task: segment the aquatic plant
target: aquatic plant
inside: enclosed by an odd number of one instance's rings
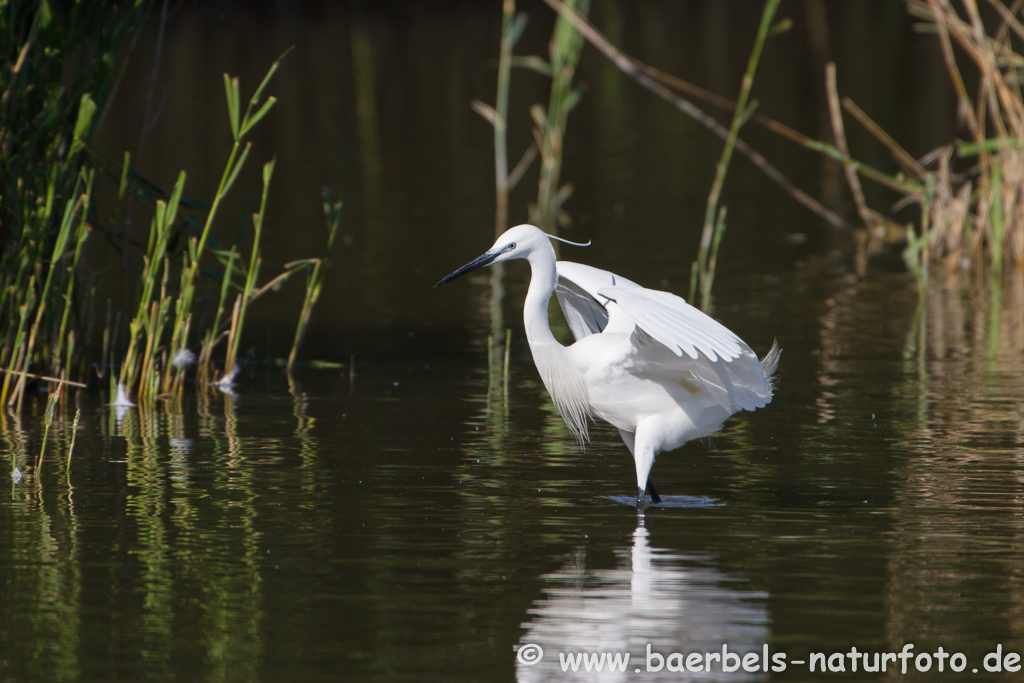
[[[569,113],[581,97],[581,90],[573,85],[573,79],[585,39],[589,39],[622,68],[623,63],[630,64],[630,60],[612,46],[585,20],[590,1],[546,0],[559,13],[549,47],[549,63],[534,57],[521,63],[551,77],[552,83],[547,111],[537,104],[530,111],[535,124],[534,137],[541,156],[541,164],[537,202],[530,207],[530,222],[550,232],[569,220],[561,208],[573,189],[569,184],[559,187],[564,135]],[[698,257],[692,264],[690,298],[695,301],[699,287],[701,307],[706,310],[709,306],[719,247],[725,228],[726,209],[719,202],[733,151],[737,147],[739,130],[754,112],[746,107],[761,53],[770,31],[779,0],[768,0],[764,8],[761,23],[741,86],[739,102],[734,105],[732,123],[725,137],[725,144],[709,194]],[[499,63],[497,104],[494,108],[475,100],[472,107],[494,126],[496,193],[496,233],[501,233],[506,226],[509,183],[506,142],[509,77],[513,61],[512,50],[525,26],[525,16],[515,14],[514,0],[505,0],[503,7],[503,26]],[[637,80],[653,86],[656,92],[665,90],[645,76]],[[625,67],[625,71],[636,78],[640,69]],[[701,113],[703,120],[712,121],[716,131],[722,127]],[[493,375],[495,367],[492,355],[488,363]],[[489,352],[495,336],[493,332],[488,343]],[[494,277],[500,279],[500,271]]]
[[[974,1],[962,1],[963,17],[949,0],[908,1],[909,12],[925,21],[919,29],[937,34],[949,75],[957,96],[957,109],[966,126],[970,139],[945,146],[927,156],[921,164],[906,164],[921,186],[918,192],[906,196],[922,205],[921,227],[908,230],[907,262],[921,276],[926,277],[929,262],[944,264],[947,268],[965,268],[987,263],[997,272],[1007,265],[1024,266],[1024,188],[1024,101],[1018,76],[1024,55],[1014,47],[1014,40],[1024,39],[1023,16],[1018,2],[1011,7],[998,0],[989,0],[999,19],[986,25]],[[967,91],[953,46],[954,42],[979,71],[978,92],[972,97]],[[972,167],[960,174],[953,169],[953,157],[976,160]],[[893,150],[898,160],[907,156]]]
[[[287,368],[291,370],[295,365],[299,348],[305,336],[313,309],[319,299],[325,274],[330,263],[325,255],[323,258],[313,259],[290,263],[285,266],[292,273],[294,269],[307,265],[312,267],[306,283],[306,292],[288,360]],[[340,224],[342,201],[334,200],[329,189],[325,187],[322,191],[323,209],[328,229],[326,253],[330,254]]]
[[[563,153],[563,143],[570,111],[576,106],[582,95],[581,89],[572,83],[584,42],[582,37],[569,21],[560,16],[556,21],[550,41],[548,62],[537,56],[517,57],[513,55],[513,48],[525,29],[527,21],[525,14],[516,14],[514,0],[504,0],[502,33],[498,65],[497,97],[495,107],[475,99],[470,105],[494,127],[496,206],[495,236],[504,233],[508,222],[508,196],[539,152],[541,159],[537,199],[529,206],[530,221],[550,232],[556,232],[559,225],[566,225],[570,218],[561,208],[572,192],[571,184],[559,185]],[[513,66],[523,67],[551,79],[551,85],[547,109],[538,103],[530,107],[535,142],[524,153],[512,172],[508,172],[507,127],[511,70]],[[586,16],[589,6],[589,0],[569,0],[568,6]]]
[[[552,82],[547,110],[539,105],[533,105],[529,110],[534,122],[534,137],[540,153],[541,161],[537,200],[530,208],[530,219],[533,224],[552,232],[569,222],[568,215],[560,209],[572,192],[571,184],[560,185],[564,138],[569,114],[578,103],[583,92],[572,83],[585,40],[567,19],[560,15],[556,21],[549,48],[549,68]],[[585,17],[588,12],[590,0],[569,0],[566,4],[567,8]]]
[[[121,76],[123,62],[116,57],[122,49],[129,52],[147,12],[148,2],[138,0],[113,7],[100,3],[57,4],[46,2],[0,4],[0,119],[0,301],[0,367],[4,372],[0,393],[0,402],[21,403],[27,381],[43,375],[65,375],[82,355],[81,299],[76,296],[75,270],[90,228],[88,220],[94,175],[88,164],[87,142]]]
[[[695,301],[699,284],[701,309],[707,310],[710,305],[710,296],[716,268],[718,250],[725,228],[726,206],[719,207],[719,201],[740,129],[753,111],[754,106],[748,110],[747,104],[761,53],[769,32],[771,24],[780,0],[768,0],[765,5],[760,25],[742,82],[740,92],[728,134],[708,197],[698,257],[693,263],[691,271],[690,302]]]
[[[507,229],[508,217],[508,194],[536,155],[536,145],[531,145],[510,177],[508,169],[507,128],[509,93],[514,46],[521,36],[526,26],[527,18],[525,14],[515,14],[515,0],[503,0],[503,21],[498,70],[496,105],[492,107],[478,100],[471,101],[471,106],[493,126],[494,133],[495,175],[496,195],[495,238]]]
[[[266,88],[282,62],[279,58],[270,68],[242,112],[239,79],[224,75],[224,84],[233,145],[199,237],[189,237],[187,249],[181,253],[179,290],[175,293],[168,289],[169,273],[175,259],[165,249],[179,206],[186,174],[181,174],[168,202],[157,200],[144,269],[138,309],[129,326],[129,347],[116,388],[130,398],[137,391],[138,400],[148,401],[159,397],[180,398],[185,369],[196,359],[196,376],[201,386],[231,387],[237,372],[238,355],[247,312],[253,302],[307,266],[313,270],[306,283],[306,295],[288,365],[290,371],[294,366],[298,348],[321,290],[327,258],[307,259],[285,265],[285,270],[263,285],[258,287],[261,264],[259,249],[264,226],[269,189],[275,165],[273,160],[264,164],[262,171],[262,192],[258,211],[252,217],[252,245],[247,259],[233,246],[213,252],[221,265],[220,295],[212,324],[202,332],[200,351],[196,358],[188,349],[189,332],[196,314],[195,297],[200,265],[218,208],[234,184],[251,150],[251,143],[243,143],[245,137],[271,109],[277,100],[272,96],[264,98]],[[331,250],[340,222],[341,203],[324,200],[330,226],[326,250]],[[227,340],[224,361],[219,371],[214,364],[214,352],[222,340]],[[174,313],[170,341],[166,339],[165,328],[173,306]],[[157,269],[162,273],[159,299],[154,300]],[[242,284],[235,283],[236,272],[243,276]],[[136,377],[136,366],[140,361],[141,369]]]
[[[514,0],[503,0],[503,20],[499,54],[496,102],[494,106],[475,100],[471,102],[472,108],[490,123],[494,130],[495,182],[496,194],[495,237],[507,230],[509,194],[539,153],[541,157],[537,199],[529,206],[530,221],[551,233],[570,221],[561,207],[573,190],[569,183],[559,187],[563,152],[563,143],[569,114],[582,95],[582,90],[572,84],[584,40],[570,22],[560,17],[556,22],[549,44],[549,62],[538,56],[514,56],[513,51],[527,24],[526,14],[516,13]],[[507,134],[511,75],[513,66],[533,71],[551,80],[548,108],[536,103],[529,110],[534,123],[534,143],[527,148],[512,171],[508,170]],[[491,333],[487,338],[489,383],[488,406],[498,386],[502,387],[502,404],[507,412],[511,330],[504,327],[502,309],[505,291],[503,264],[497,264],[491,271],[491,295],[490,299]],[[504,329],[505,344],[503,355],[498,356],[496,340],[501,338]],[[580,0],[579,9],[585,14],[589,7],[589,0]],[[575,8],[577,3],[572,0],[569,5]]]
[[[0,402],[20,408],[30,381],[59,382],[80,388],[88,367],[95,368],[100,379],[109,376],[111,400],[123,406],[181,397],[186,370],[195,363],[197,381],[204,387],[219,373],[223,384],[233,378],[248,308],[260,296],[303,268],[293,265],[260,287],[260,243],[274,161],[264,164],[261,203],[254,217],[250,253],[241,255],[237,245],[226,250],[208,248],[219,209],[253,149],[245,137],[270,111],[277,100],[265,93],[282,60],[275,60],[243,109],[238,78],[223,77],[233,143],[215,195],[209,205],[185,198],[186,173],[181,171],[169,195],[131,169],[131,155],[126,152],[122,163],[111,161],[88,142],[107,106],[149,5],[143,0],[114,6],[87,2],[64,8],[49,2],[0,4],[0,37],[3,41],[0,152]],[[105,264],[84,264],[83,245],[93,231],[102,234],[121,259],[129,287],[130,310],[116,310],[108,303],[105,324],[97,325],[93,282]],[[322,285],[326,258],[301,261],[312,269],[290,368]],[[138,243],[128,235],[127,221],[115,222],[134,205],[151,208],[152,216],[138,264],[129,257]],[[203,318],[204,305],[196,302],[196,291],[212,275],[220,287],[220,301],[210,327],[194,330],[192,321]],[[111,216],[98,217],[91,201],[98,181],[105,177],[117,180],[117,204]],[[212,355],[221,340],[227,339],[223,368],[217,370]],[[220,270],[206,269],[207,251],[220,261]],[[337,227],[338,202],[327,246],[329,252]],[[93,331],[102,327],[102,343],[94,342]]]
[[[849,98],[840,98],[835,83],[835,66],[829,64],[825,76],[835,144],[812,139],[785,125],[647,65],[621,52],[584,18],[558,0],[545,0],[621,71],[729,143],[734,136],[678,92],[734,112],[734,118],[749,119],[802,146],[832,158],[842,163],[863,229],[857,230],[788,181],[781,173],[740,139],[733,139],[736,148],[795,199],[834,227],[844,230],[864,248],[873,243],[904,244],[903,257],[924,291],[932,263],[951,269],[1024,266],[1024,161],[1024,102],[1018,73],[1024,57],[1012,41],[1024,39],[1024,15],[1019,4],[1008,5],[1001,0],[988,0],[997,18],[985,20],[974,0],[962,0],[959,11],[951,0],[907,0],[909,13],[924,20],[917,29],[937,36],[970,140],[945,145],[917,161]],[[889,172],[856,160],[848,148],[843,123],[843,110],[888,148],[900,170]],[[860,181],[861,177],[898,192],[904,199],[894,204],[898,209],[912,203],[920,207],[919,225],[907,225],[868,206]],[[697,275],[709,268],[714,258],[716,217],[709,213],[705,218]],[[979,72],[978,92],[973,96],[968,93],[957,57],[962,52]],[[957,170],[957,159],[976,159],[970,169]],[[787,27],[780,21],[767,35]]]
[[[835,82],[835,65],[826,66],[826,84],[836,146],[811,141],[808,146],[842,161],[859,216],[872,240],[904,243],[903,259],[916,277],[923,296],[933,265],[952,270],[990,269],[999,274],[1005,266],[1024,267],[1024,148],[1019,144],[1024,135],[1024,100],[1017,75],[1024,58],[1014,47],[1013,39],[1024,38],[1020,4],[1009,7],[1000,0],[988,0],[999,21],[984,21],[975,1],[965,0],[961,4],[963,17],[951,0],[907,0],[909,14],[923,20],[916,29],[937,36],[957,102],[957,112],[970,139],[944,145],[916,160],[849,98],[840,99]],[[900,170],[893,175],[854,160],[848,148],[842,118],[843,109],[888,149]],[[868,206],[859,180],[861,176],[881,183],[903,195],[893,206],[919,206],[919,224],[905,224]],[[973,96],[968,93],[958,59],[960,53],[973,63],[979,76],[978,92]],[[959,160],[974,160],[965,170]]]

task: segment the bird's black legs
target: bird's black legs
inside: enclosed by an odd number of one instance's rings
[[[648,477],[647,484],[647,491],[650,493],[653,504],[659,504],[662,502],[655,485],[653,481]]]

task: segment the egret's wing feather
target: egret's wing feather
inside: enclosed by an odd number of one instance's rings
[[[577,263],[564,261],[557,261],[556,266],[558,276],[555,291],[560,306],[576,340],[603,331],[608,323],[609,315],[603,303],[607,299],[597,294],[601,288],[611,286],[622,286],[642,289],[638,284],[607,271]]]
[[[560,305],[576,339],[614,327],[618,331],[632,333],[634,342],[632,365],[642,374],[688,382],[706,391],[715,401],[731,410],[752,410],[766,405],[772,398],[770,377],[779,358],[775,346],[762,363],[746,343],[727,328],[674,294],[646,288],[613,273],[581,264],[560,261],[556,264],[558,275],[556,290]]]
[[[696,360],[685,354],[678,356],[641,329],[637,329],[633,336],[635,345],[634,364],[638,372],[649,377],[657,377],[690,383],[703,390],[718,403],[732,412],[739,410],[752,410],[762,407],[771,401],[772,393],[770,378],[765,375],[763,365],[745,343],[741,342],[743,349],[739,357],[731,361],[720,360],[712,361],[701,353]],[[772,359],[772,353],[776,354],[773,359],[777,362],[777,353],[773,350],[765,359]]]
[[[743,410],[752,410],[763,407],[771,401],[772,395],[772,390],[770,382],[764,375],[761,364],[754,353],[747,347],[739,358],[733,361],[713,363],[711,365],[720,380],[724,380],[730,399],[734,405]]]
[[[572,282],[595,298],[599,298],[598,291],[604,287],[611,286],[623,286],[644,289],[643,287],[632,281],[608,271],[578,263],[563,261],[557,261],[556,267],[559,278],[563,278]]]
[[[601,332],[604,328],[608,320],[608,312],[591,295],[571,281],[563,277],[559,277],[556,284],[555,293],[566,320],[573,334],[574,338],[578,340],[589,335]]]
[[[636,325],[652,338],[665,346],[678,356],[686,355],[695,361],[702,354],[711,361],[723,360],[730,361],[738,359],[744,350],[749,348],[730,330],[674,294],[635,286],[613,286],[600,288],[598,294],[616,302],[634,321]]]
[[[761,359],[760,363],[764,375],[774,390],[775,380],[782,349],[780,348],[776,339],[768,353]]]

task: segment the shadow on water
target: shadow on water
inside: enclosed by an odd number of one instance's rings
[[[655,506],[649,509],[653,514],[657,509],[670,508],[693,508],[712,507],[721,505],[723,504],[712,498],[704,496],[689,496],[667,495],[661,497],[661,501]],[[635,508],[636,504],[636,497],[620,496],[607,496],[606,498],[620,504],[627,505]],[[646,502],[650,503],[649,495]]]

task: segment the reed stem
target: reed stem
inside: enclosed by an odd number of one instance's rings
[[[342,200],[333,200],[330,190],[324,186],[322,193],[322,204],[328,228],[328,233],[325,256],[315,260],[312,271],[307,280],[306,292],[288,361],[287,369],[290,373],[296,361],[299,348],[307,331],[312,312],[320,296],[323,282],[329,263],[328,257],[332,250],[335,238],[340,225]]]
[[[704,310],[709,309],[711,287],[714,277],[714,260],[712,256],[713,242],[719,241],[724,230],[725,211],[719,211],[719,201],[740,129],[749,118],[752,111],[748,111],[747,105],[761,54],[780,0],[767,0],[762,15],[761,21],[742,81],[739,95],[721,157],[716,167],[716,174],[709,193],[696,266],[700,285],[701,302],[700,307]],[[691,301],[696,293],[691,291]]]

